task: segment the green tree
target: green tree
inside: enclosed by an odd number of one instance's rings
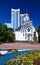
[[[7,26],[0,23],[0,42],[13,42],[15,40],[15,36],[13,32],[14,32],[14,30],[10,28],[7,28]]]

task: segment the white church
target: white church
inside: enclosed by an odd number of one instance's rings
[[[32,23],[32,21],[31,21],[28,13],[24,14],[20,14],[20,9],[11,9],[11,27],[14,28],[15,34],[15,41],[34,41],[35,36],[38,42],[38,34],[35,28]]]
[[[25,14],[24,18],[23,23],[19,28],[18,26],[18,30],[17,28],[15,32],[15,37],[16,41],[33,41],[34,39],[34,31],[35,33],[37,38],[38,38],[38,34],[35,28],[32,24],[32,23],[29,18],[29,15],[27,14]]]

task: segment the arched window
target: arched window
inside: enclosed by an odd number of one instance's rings
[[[30,32],[30,28],[28,28],[27,31]]]

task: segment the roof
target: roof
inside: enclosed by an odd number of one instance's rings
[[[30,23],[32,22],[28,22],[28,23],[22,25],[16,29],[16,31],[20,31],[20,29],[22,29],[25,28],[23,29],[30,27],[32,29],[35,27]]]

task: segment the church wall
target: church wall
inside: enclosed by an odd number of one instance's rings
[[[22,31],[16,31],[15,34],[15,40],[18,41],[28,41],[28,36],[23,35],[25,36],[22,35],[24,34],[20,32]],[[33,41],[33,37],[35,35],[30,36],[30,41]],[[31,32],[31,34],[32,34],[32,33]]]
[[[15,40],[18,41],[31,41],[37,42],[38,38],[38,34],[35,28],[31,22],[28,14],[26,14],[23,20],[23,25],[22,23],[21,27],[18,28],[15,32]],[[35,40],[36,40],[37,41],[35,41]]]
[[[37,42],[38,40],[38,32],[36,32]]]
[[[25,37],[23,35],[20,31],[17,31],[15,34],[15,40],[19,40],[17,41],[21,40],[19,41],[25,41]]]

